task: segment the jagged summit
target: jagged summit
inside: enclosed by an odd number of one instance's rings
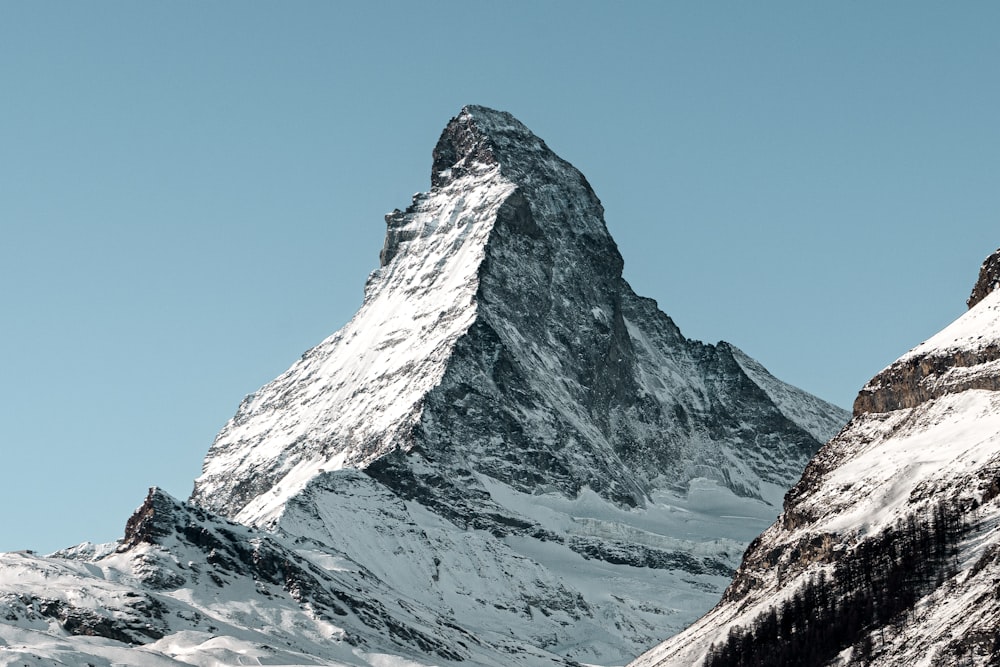
[[[978,279],[967,302],[968,307],[971,309],[990,293],[1000,287],[1000,248],[998,250],[985,259],[981,267]]]
[[[497,165],[504,176],[523,185],[525,180],[531,182],[557,179],[564,181],[569,171],[585,185],[596,205],[600,204],[583,175],[551,151],[544,141],[508,112],[500,111],[477,105],[467,105],[445,127],[433,151],[432,186],[439,187],[454,179],[477,169]]]
[[[509,128],[523,139],[535,137],[528,129],[508,113],[477,106],[470,105],[463,108],[459,115],[453,118],[444,129],[432,153],[433,159],[431,182],[433,187],[441,187],[454,178],[459,178],[471,169],[497,164],[499,161],[493,136],[498,136],[505,131],[498,128]]]
[[[819,443],[806,425],[747,375],[728,347],[689,342],[652,301],[636,297],[622,277],[623,261],[605,226],[601,204],[582,174],[507,113],[470,105],[448,123],[434,150],[433,190],[415,196],[409,208],[389,214],[380,265],[368,281],[363,307],[345,328],[305,354],[290,370],[246,400],[211,448],[191,500],[224,515],[251,523],[275,519],[286,502],[322,471],[356,466],[411,493],[425,482],[407,481],[421,456],[448,466],[462,489],[479,486],[468,477],[482,473],[529,492],[554,488],[572,496],[586,486],[626,506],[643,504],[650,490],[664,483],[683,487],[690,478],[708,476],[751,498],[771,494],[761,484],[782,486]],[[826,433],[837,427],[840,412],[828,404],[814,401],[809,409]],[[798,402],[815,400],[794,389]]]

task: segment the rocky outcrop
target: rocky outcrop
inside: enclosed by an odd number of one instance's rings
[[[968,307],[971,309],[990,293],[1000,287],[1000,248],[984,261],[981,267],[978,279],[967,302]]]
[[[966,331],[959,331],[950,338],[943,332],[905,355],[875,376],[860,392],[854,404],[853,414],[857,416],[913,408],[935,398],[976,389],[994,391],[1000,388],[1000,341],[991,333],[989,319],[996,317],[997,307],[992,303],[980,305],[1000,284],[1000,250],[984,261],[968,302],[969,309],[975,313],[963,318],[973,330],[986,329],[986,334],[976,333],[974,338]]]
[[[879,413],[916,407],[930,400],[951,393],[959,393],[973,389],[1000,390],[1000,375],[996,364],[1000,361],[1000,346],[993,344],[975,349],[949,350],[945,354],[906,358],[895,363],[878,374],[860,391],[853,408],[854,416],[870,413]]]

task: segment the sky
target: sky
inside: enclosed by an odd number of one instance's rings
[[[77,3],[13,0],[0,4],[0,450],[0,550],[50,551],[81,542],[115,540],[151,485],[187,498],[207,448],[242,400],[351,318],[382,244],[385,214],[429,187],[431,151],[443,126],[467,103],[509,110],[587,177],[605,206],[607,224],[625,259],[625,277],[639,294],[655,298],[689,338],[735,343],[780,378],[849,409],[858,390],[874,373],[960,315],[982,260],[1000,245],[1000,39],[1000,2],[595,2],[263,2]]]

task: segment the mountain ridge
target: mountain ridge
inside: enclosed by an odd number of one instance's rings
[[[187,503],[153,489],[114,547],[83,547],[27,560],[38,574],[28,587],[8,580],[25,562],[0,559],[1,638],[28,631],[56,638],[61,656],[86,655],[108,661],[126,636],[173,662],[233,661],[240,650],[273,664],[379,665],[391,660],[417,664],[537,665],[620,664],[667,631],[677,631],[714,602],[748,542],[777,514],[781,498],[814,450],[848,418],[844,411],[780,381],[735,347],[688,340],[652,300],[637,296],[622,276],[623,260],[605,225],[603,207],[585,177],[508,113],[469,105],[447,124],[432,153],[431,189],[386,216],[386,237],[359,311],[347,325],[307,352],[286,372],[246,398],[209,448],[201,474]],[[148,605],[153,638],[129,600]],[[91,605],[66,592],[74,587],[94,591]],[[44,572],[64,572],[62,588],[48,585]]]
[[[986,259],[964,315],[881,371],[860,391],[852,421],[811,460],[798,483],[788,492],[780,518],[751,544],[721,602],[693,626],[630,663],[636,667],[679,665],[872,665],[886,667],[952,664],[987,665],[1000,660],[1000,607],[992,590],[1000,569],[997,527],[1000,523],[1000,402],[996,348],[1000,332],[1000,293],[991,269],[1000,257],[999,250]]]
[[[428,299],[427,309],[412,313],[411,322],[434,317],[430,325],[385,331],[372,343],[392,361],[435,358],[434,368],[421,368],[419,390],[398,396],[387,383],[407,381],[414,375],[388,370],[344,384],[348,390],[375,386],[368,412],[394,406],[385,419],[389,430],[358,416],[311,434],[287,422],[281,426],[314,445],[285,445],[270,457],[283,467],[273,473],[214,454],[228,448],[246,460],[255,446],[253,437],[227,436],[226,430],[240,431],[256,408],[241,409],[211,449],[191,499],[223,514],[237,515],[220,504],[228,485],[238,484],[240,466],[252,469],[255,483],[279,475],[297,478],[269,506],[277,506],[314,471],[349,465],[365,466],[396,449],[408,450],[420,439],[419,421],[434,418],[423,411],[441,395],[448,370],[471,364],[467,372],[484,379],[497,376],[534,402],[543,401],[543,423],[531,423],[539,431],[567,431],[589,450],[590,468],[601,471],[601,480],[576,469],[594,489],[611,484],[616,502],[641,504],[649,475],[624,474],[617,459],[638,448],[645,455],[658,456],[646,443],[667,437],[634,431],[615,440],[613,429],[636,421],[619,414],[623,396],[654,395],[658,378],[641,388],[635,376],[649,373],[635,366],[635,351],[655,337],[651,354],[684,344],[689,347],[688,357],[723,364],[715,373],[742,374],[725,351],[685,340],[676,325],[647,301],[636,297],[621,276],[623,261],[603,222],[603,208],[586,179],[509,114],[471,105],[447,125],[435,149],[431,193],[416,196],[408,210],[389,213],[381,266],[368,281],[365,303],[354,321],[306,355],[345,356],[350,337],[371,329],[369,312],[411,310],[418,294]],[[640,423],[673,430],[674,440],[702,438],[697,432],[677,433],[677,420],[663,420],[656,413],[666,401],[678,406],[674,396],[623,407],[642,412]],[[479,406],[479,413],[494,420],[481,430],[524,429],[537,405],[514,404],[498,424],[491,406]],[[655,361],[673,365],[688,404],[706,403],[705,388],[682,382],[684,378],[705,373],[677,357]],[[819,441],[790,421],[783,438],[798,439],[807,450]],[[345,451],[326,432],[355,432],[356,449]],[[494,359],[453,358],[459,344],[470,340],[471,356],[487,349]],[[320,449],[331,453],[296,463],[301,469],[290,473],[296,451]],[[485,401],[480,393],[467,386],[447,401]],[[466,263],[437,270],[427,261],[449,261],[458,247]],[[403,340],[434,349],[413,354],[399,350]],[[307,384],[288,374],[290,386],[271,392],[281,396]],[[661,452],[657,464],[676,467],[675,451]],[[589,357],[582,366],[569,367],[561,360],[570,355]],[[539,318],[551,326],[525,341],[523,331],[538,328]],[[342,377],[345,373],[310,368],[299,373]],[[512,481],[521,468],[503,474],[501,461],[490,470]],[[577,492],[583,484],[566,480],[562,488],[567,493]],[[639,331],[633,324],[637,321],[657,322],[650,331]],[[446,304],[437,303],[442,288],[456,296]],[[536,454],[544,459],[560,456],[550,448]],[[267,438],[270,449],[291,437]],[[712,431],[716,424],[702,423],[691,428]],[[365,438],[381,439],[382,445],[359,444]],[[722,461],[718,456],[711,463],[694,465],[712,469]],[[554,371],[558,381],[541,392],[537,386],[550,383]],[[440,216],[454,223],[452,228],[439,225]],[[445,335],[434,334],[444,321]]]

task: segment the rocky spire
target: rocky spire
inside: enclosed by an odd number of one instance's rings
[[[473,119],[472,110],[479,111],[480,107],[472,107],[466,106],[461,113],[450,121],[443,131],[432,153],[433,161],[431,176],[432,187],[440,187],[465,174],[476,165],[491,165],[497,163],[493,143],[480,118]],[[509,125],[517,125],[522,132],[530,134],[525,127],[508,114],[484,110],[480,117],[496,117],[507,116]]]
[[[1000,248],[985,260],[981,266],[978,279],[967,302],[967,304],[970,309],[977,305],[982,299],[998,287],[1000,287]]]
[[[564,170],[571,166],[556,155],[545,143],[510,113],[476,105],[467,105],[445,127],[433,151],[432,186],[439,187],[478,168],[499,164],[504,175],[515,181],[529,173],[536,179],[547,174],[551,177],[556,170],[561,178],[565,176]]]

